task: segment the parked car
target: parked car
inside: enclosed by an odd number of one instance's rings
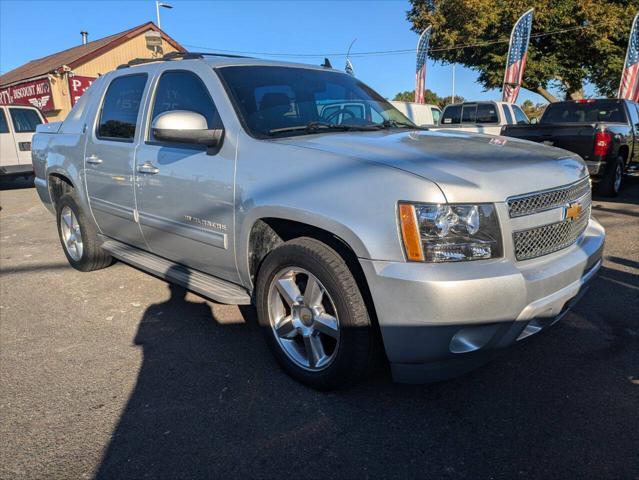
[[[65,122],[40,127],[32,142],[36,188],[44,204],[55,213],[62,247],[71,266],[85,272],[110,266],[114,257],[221,303],[254,304],[267,341],[280,364],[291,376],[317,389],[348,385],[362,378],[374,362],[380,337],[397,382],[429,382],[464,373],[488,360],[498,350],[536,333],[561,319],[600,266],[605,231],[590,215],[590,190],[587,167],[577,154],[513,139],[499,143],[486,136],[418,128],[369,87],[350,75],[331,69],[255,59],[189,54],[129,66],[101,76],[77,103]],[[335,124],[321,120],[320,110],[325,101],[365,103],[375,113],[369,121],[347,119]]]
[[[616,99],[588,99],[553,103],[548,106],[537,124],[510,126],[503,127],[502,135],[534,141],[562,148],[578,154],[586,161],[594,185],[598,192],[607,196],[616,196],[621,189],[624,172],[629,168],[632,162],[639,162],[639,105],[632,101]]]
[[[525,124],[529,124],[529,119],[520,107],[514,104],[504,102],[488,101],[481,102],[467,102],[447,105],[443,110],[440,128],[453,129],[459,131],[473,132],[494,135],[499,135],[502,127],[506,125]]]
[[[37,108],[25,106],[10,106],[0,105],[0,175],[29,175],[33,173],[33,168],[31,158],[31,140],[37,126],[45,122],[43,116]]]
[[[394,101],[390,101],[389,103],[411,120],[415,124],[421,126],[435,126],[439,125],[442,111],[438,106],[429,104],[421,104],[412,102]]]

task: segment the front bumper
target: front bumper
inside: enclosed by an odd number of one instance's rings
[[[421,383],[440,380],[464,373],[489,360],[497,349],[506,347],[540,331],[559,320],[578,299],[589,281],[593,278],[600,267],[605,235],[603,227],[592,218],[583,235],[575,244],[554,254],[519,262],[506,258],[492,260],[445,264],[435,264],[360,260],[370,288],[380,326],[385,348],[396,381],[412,383]]]

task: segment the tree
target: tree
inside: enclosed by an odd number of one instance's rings
[[[567,98],[583,98],[583,87],[586,81],[592,83],[600,95],[614,96],[618,87],[626,51],[632,19],[639,8],[639,0],[485,0],[437,0],[431,9],[432,0],[411,0],[412,8],[406,15],[414,31],[420,32],[430,24],[433,28],[428,57],[447,63],[459,63],[479,72],[479,82],[486,88],[501,88],[508,49],[508,40],[514,23],[528,8],[535,8],[528,58],[522,87],[538,93],[551,102],[557,99],[547,91],[550,86],[557,85]]]
[[[439,102],[438,101],[438,106],[443,109],[446,105],[453,103],[453,99],[452,96],[448,96],[441,98]],[[459,95],[455,95],[454,99],[454,103],[462,103],[466,101],[467,100],[463,97]]]
[[[525,100],[521,105],[522,109],[530,119],[538,118],[542,115],[546,105],[542,104],[535,104],[530,100]]]
[[[393,99],[395,101],[414,102],[414,95],[415,93],[413,89],[412,91],[407,91],[401,92],[395,95]],[[438,104],[441,99],[437,94],[429,89],[425,89],[425,103],[432,104]]]

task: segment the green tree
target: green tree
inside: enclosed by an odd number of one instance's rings
[[[420,32],[430,24],[433,28],[429,57],[447,63],[459,63],[479,72],[479,81],[486,88],[500,88],[502,85],[510,33],[515,22],[527,9],[534,7],[535,11],[523,87],[538,93],[551,102],[557,100],[548,90],[549,86],[557,85],[567,98],[583,98],[583,85],[587,82],[593,83],[600,95],[615,96],[620,79],[632,20],[639,7],[639,0],[437,0],[434,9],[429,8],[430,0],[411,0],[412,8],[406,15],[414,31]],[[451,48],[461,45],[469,45],[464,48]]]
[[[393,99],[395,101],[414,102],[414,95],[415,93],[413,89],[412,91],[405,91],[397,93]],[[426,89],[425,94],[425,103],[430,104],[438,104],[442,99],[434,92],[429,89]]]
[[[530,119],[538,118],[542,115],[546,105],[542,104],[535,104],[530,100],[525,100],[521,105],[522,109]]]
[[[453,103],[461,103],[465,102],[466,100],[465,98],[459,95],[455,95],[454,100],[454,102],[452,96],[448,96],[441,98],[439,102],[438,101],[438,106],[443,109],[446,105]]]

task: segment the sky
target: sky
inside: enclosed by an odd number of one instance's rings
[[[318,56],[286,56],[251,55],[305,63],[320,64],[327,55],[335,68],[343,69],[346,58],[329,54],[345,53],[353,39],[357,39],[352,48],[352,53],[376,51],[414,49],[419,36],[411,30],[405,14],[411,6],[407,0],[348,1],[342,0],[310,1],[246,1],[242,0],[218,1],[164,0],[172,5],[172,9],[161,9],[161,27],[171,36],[190,51],[221,50]],[[148,21],[156,21],[155,1],[151,0],[123,1],[62,1],[0,0],[0,72],[5,73],[29,61],[81,44],[80,30],[88,31],[90,41],[125,30]],[[396,93],[414,89],[415,73],[415,54],[411,52],[391,55],[369,56],[352,58],[356,76],[386,97],[392,99]],[[500,100],[501,94],[498,90],[485,91],[476,81],[478,74],[457,64],[455,71],[455,94],[470,100]],[[426,87],[443,96],[452,95],[452,66],[428,61]],[[536,103],[545,102],[541,96],[522,89],[517,103],[529,99]]]

